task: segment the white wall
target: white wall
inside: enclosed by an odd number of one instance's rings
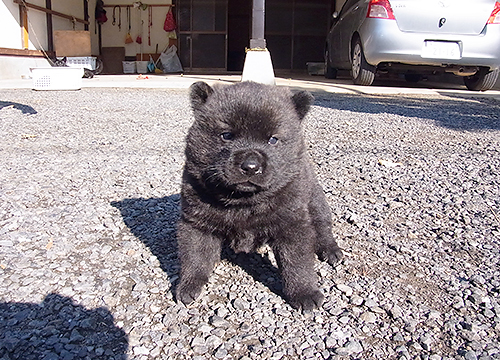
[[[3,0],[0,3],[0,33],[3,36],[0,36],[0,47],[18,49],[22,49],[21,31],[19,25],[19,12],[18,5],[13,3],[11,0]]]
[[[13,0],[0,0],[0,47],[5,48],[18,50],[23,49],[23,42],[19,8],[19,5],[14,3]],[[1,56],[0,57],[0,79],[18,79],[22,77],[28,77],[30,74],[30,68],[35,67],[51,66],[44,57]],[[28,33],[29,39],[28,50],[47,50],[48,46],[46,17],[45,13],[28,7]],[[82,19],[84,15],[82,0],[52,0],[52,7],[53,10]],[[69,30],[73,29],[73,22],[69,20],[55,16],[53,16],[53,30]],[[45,7],[45,0],[28,0],[29,3]],[[75,30],[84,30],[84,25],[80,23],[76,23]],[[93,4],[92,7],[91,18],[93,18],[93,11],[95,4],[95,0],[92,0]]]
[[[157,43],[159,52],[163,51],[167,46],[169,42],[168,33],[163,30],[164,20],[170,7],[151,7],[152,11],[151,45],[148,45],[148,18],[149,10],[140,10],[132,7],[130,11],[131,35],[134,40],[134,42],[129,44],[125,44],[125,39],[128,29],[128,25],[125,5],[131,5],[133,0],[113,0],[111,4],[121,5],[121,23],[121,31],[118,27],[118,23],[119,13],[117,8],[115,12],[116,16],[116,23],[113,27],[113,8],[106,7],[108,21],[102,25],[102,47],[125,47],[126,52],[126,56],[134,56],[138,53],[155,53]],[[171,0],[145,0],[144,3],[151,4],[171,4]],[[135,43],[135,40],[142,33],[142,44]],[[94,7],[92,7],[92,18],[94,13]],[[92,27],[92,33],[94,33],[94,28]]]
[[[125,5],[132,5],[135,0],[109,0],[104,3],[121,5],[121,31],[118,27],[118,9],[116,13],[116,25],[112,26],[113,18],[113,8],[106,7],[108,21],[102,25],[102,46],[109,47],[124,46],[126,50],[126,55],[131,56],[141,52],[148,53],[155,52],[157,43],[160,52],[168,45],[168,34],[162,29],[169,7],[152,7],[151,47],[148,43],[148,10],[139,10],[131,7],[131,32],[134,42],[130,44],[125,44],[125,38],[128,27]],[[19,5],[10,0],[1,0],[0,5],[0,47],[6,48],[19,49],[23,47],[19,15]],[[46,16],[44,12],[29,8],[28,15],[29,49],[34,50],[47,50],[48,46],[47,35]],[[52,10],[82,19],[84,18],[83,0],[52,0]],[[98,55],[98,36],[95,31],[94,13],[96,0],[89,0],[89,7],[90,22],[89,29],[91,33],[92,45],[92,51],[93,55]],[[71,20],[53,16],[53,30],[73,30],[73,24]],[[171,4],[171,0],[145,0],[144,3],[151,4]],[[45,7],[45,0],[28,0],[29,3]],[[143,41],[141,46],[134,41],[141,32]],[[75,30],[84,30],[84,25],[77,22],[75,26]]]
[[[152,7],[151,45],[148,44],[148,17],[149,11],[131,8],[131,32],[134,42],[130,44],[125,44],[125,39],[128,29],[126,10],[126,5],[132,5],[135,0],[106,0],[105,3],[121,5],[121,31],[118,27],[118,12],[116,12],[117,22],[113,27],[113,8],[106,6],[108,21],[102,25],[102,47],[125,47],[127,56],[134,56],[138,53],[154,53],[158,43],[158,50],[163,51],[169,43],[169,34],[162,29],[169,7]],[[0,0],[0,48],[23,49],[22,31],[20,23],[19,5],[10,0]],[[49,66],[48,62],[42,58],[36,58],[5,56],[0,56],[0,78],[16,78],[29,75],[29,68],[37,66]],[[28,7],[28,18],[29,50],[48,50],[46,13]],[[52,0],[52,10],[82,19],[84,18],[83,0]],[[89,30],[91,35],[92,55],[99,55],[98,35],[96,32],[94,16],[96,0],[89,0],[89,9],[90,21]],[[84,30],[84,25],[76,22],[74,27],[73,21],[55,16],[52,17],[53,30]],[[145,0],[144,3],[151,4],[171,4],[171,0]],[[45,7],[45,0],[28,0],[29,3]],[[139,34],[142,34],[142,45],[138,44],[135,40]]]
[[[20,25],[19,5],[14,3],[13,0],[1,0],[0,5],[0,37],[0,47],[14,49],[23,49],[22,31]],[[28,7],[28,22],[29,50],[47,50],[48,46],[47,34],[46,13]],[[82,0],[52,0],[52,9],[59,12],[82,19],[84,15]],[[73,22],[69,20],[55,16],[53,16],[53,30],[69,30],[73,29]],[[45,0],[28,0],[29,3],[45,7]],[[84,30],[84,25],[76,22],[75,30]]]

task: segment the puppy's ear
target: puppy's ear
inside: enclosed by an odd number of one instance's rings
[[[302,120],[310,109],[310,105],[313,103],[314,99],[313,95],[310,92],[306,91],[302,91],[297,93],[292,96],[292,100],[294,104],[296,110],[299,116],[299,119]]]
[[[198,108],[206,102],[209,96],[213,93],[213,89],[206,83],[201,81],[195,83],[190,86],[190,92],[191,104],[194,109]]]

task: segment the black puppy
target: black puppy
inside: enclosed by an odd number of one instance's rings
[[[292,307],[308,310],[321,306],[323,299],[314,269],[315,254],[333,265],[343,256],[331,233],[331,212],[308,157],[301,127],[301,123],[313,100],[312,94],[304,91],[294,95],[286,89],[249,82],[244,82],[229,86],[211,87],[204,82],[192,84],[190,94],[195,120],[187,135],[181,201],[181,218],[178,228],[178,241],[181,266],[181,275],[176,297],[186,305],[196,299],[207,282],[215,263],[220,259],[221,248],[225,243],[238,252],[252,252],[265,243],[270,245],[276,257],[282,278],[284,293]]]

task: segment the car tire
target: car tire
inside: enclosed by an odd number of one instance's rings
[[[330,79],[336,79],[337,77],[337,69],[330,66],[328,59],[329,59],[329,54],[327,49],[325,52],[325,75],[324,73],[325,78]]]
[[[330,79],[336,79],[337,77],[337,69],[332,67],[327,64],[326,63],[325,72],[325,78]]]
[[[480,70],[475,74],[471,76],[464,77],[464,82],[467,88],[472,91],[484,91],[492,89],[496,82],[498,78],[499,74],[499,69],[488,72],[488,69],[484,68],[480,68]]]
[[[358,37],[353,44],[351,58],[351,64],[352,74],[353,80],[356,85],[361,85],[368,86],[372,84],[374,80],[376,71],[376,67],[369,64],[366,61],[361,43],[361,41]]]

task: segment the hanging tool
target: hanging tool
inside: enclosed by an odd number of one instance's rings
[[[131,17],[130,6],[127,6],[126,9],[126,14],[128,25],[128,32],[126,35],[125,40],[125,44],[129,44],[133,42],[133,39],[131,35]]]
[[[148,11],[148,45],[151,46],[151,29],[153,24],[152,21],[152,8],[153,7],[149,6]]]
[[[121,30],[121,7],[118,5],[117,5],[113,7],[113,20],[112,24],[113,26],[116,25],[116,10],[118,7],[118,27],[120,32]]]
[[[141,58],[141,62],[142,60],[142,37],[144,25],[144,20],[142,20],[142,12],[140,7],[138,8],[139,18],[139,33],[137,37],[136,38],[136,42],[137,44],[141,44],[140,48]]]
[[[119,5],[119,19],[118,26],[120,32],[121,30],[121,8]]]
[[[142,34],[144,21],[142,20],[140,20],[140,31],[136,39],[136,43],[141,44],[142,44]],[[142,47],[141,48],[142,50]]]

